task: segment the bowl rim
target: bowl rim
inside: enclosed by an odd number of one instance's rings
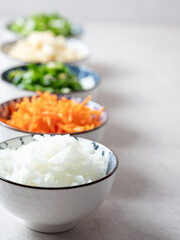
[[[11,56],[6,49],[8,47],[12,47],[12,45],[23,39],[27,38],[25,37],[20,37],[22,38],[18,38],[18,39],[5,42],[2,42],[0,45],[0,49],[3,54],[12,60],[15,61],[25,64],[34,63],[40,64],[41,63],[47,63],[52,61],[43,62],[39,62],[27,61]],[[65,37],[65,38],[68,42],[71,41],[76,41],[78,43],[82,44],[87,50],[87,54],[83,57],[79,59],[70,61],[62,61],[63,63],[70,64],[74,64],[79,63],[88,59],[92,53],[92,51],[88,45],[86,43],[79,39],[72,37]],[[54,62],[58,62],[56,59]]]
[[[112,171],[111,171],[103,177],[96,180],[92,182],[78,185],[74,186],[58,187],[45,187],[35,186],[27,185],[11,181],[12,180],[8,180],[0,176],[0,180],[1,180],[7,183],[18,186],[19,187],[30,188],[36,190],[69,190],[78,188],[82,188],[88,186],[90,186],[103,181],[111,176],[115,173],[117,169],[119,164],[119,160],[117,156],[110,148],[105,145],[95,141],[88,139],[80,137],[80,138],[78,136],[78,139],[82,139],[87,141],[91,141],[97,143],[95,144],[99,144],[104,147],[108,149],[114,155],[116,163]],[[0,144],[2,144],[8,141],[10,141],[26,137],[32,137],[35,135],[39,135],[37,134],[31,134],[29,135],[16,137],[14,138],[8,139],[4,141],[0,142]]]
[[[47,134],[51,135],[55,134],[58,135],[62,135],[69,134],[73,136],[74,135],[78,135],[93,132],[93,131],[101,128],[108,122],[109,118],[109,116],[107,110],[104,110],[105,115],[105,119],[102,123],[102,124],[90,130],[82,131],[84,132],[68,133],[45,133],[31,132],[22,130],[11,126],[1,121],[1,118],[0,121],[0,125],[9,129],[19,132],[30,134]],[[0,103],[0,107],[4,104],[20,99],[20,100],[27,97],[28,98],[30,98],[35,95],[31,95],[33,96],[26,96],[18,98],[11,99],[7,101]],[[58,95],[59,98],[66,97],[70,99],[79,99],[84,100],[85,98],[77,96],[62,95]],[[90,100],[89,102],[97,105],[102,107],[103,106],[98,103]]]
[[[63,64],[67,66],[67,67],[79,69],[81,71],[88,71],[89,73],[93,78],[93,82],[95,82],[95,84],[92,88],[88,89],[73,91],[69,93],[65,94],[61,93],[54,93],[52,94],[63,95],[72,95],[77,93],[78,94],[82,93],[86,93],[93,90],[98,87],[101,82],[101,79],[98,73],[91,68],[87,66],[82,64],[80,65],[73,64],[69,63],[61,63]],[[17,65],[13,67],[7,69],[2,72],[1,71],[0,77],[4,83],[9,84],[16,89],[18,89],[24,91],[35,93],[36,91],[27,90],[27,89],[20,88],[12,83],[8,81],[7,74],[11,71],[18,69],[20,69],[27,68],[28,64],[27,62],[27,64],[19,65],[19,66]],[[47,64],[47,63],[33,63],[38,65]],[[91,75],[94,74],[95,76],[95,77]],[[80,81],[79,77],[78,80],[79,81]],[[47,62],[49,63],[51,62]],[[95,79],[96,77],[96,81]]]

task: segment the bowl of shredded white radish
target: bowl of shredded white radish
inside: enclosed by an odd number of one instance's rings
[[[98,207],[105,199],[112,187],[118,165],[118,160],[116,156],[110,149],[99,143],[83,138],[76,138],[69,135],[27,135],[8,140],[0,143],[0,188],[1,192],[0,199],[0,203],[13,214],[20,218],[24,221],[26,226],[33,230],[50,233],[66,231],[74,227],[78,220],[86,216]]]
[[[40,32],[36,31],[32,33],[27,37],[14,41],[4,43],[1,47],[2,52],[13,59],[23,62],[30,63],[30,62],[37,63],[43,63],[55,61],[59,61],[65,63],[73,63],[85,60],[90,56],[90,50],[88,46],[80,40],[73,38],[66,38],[63,36],[56,36],[50,31]]]

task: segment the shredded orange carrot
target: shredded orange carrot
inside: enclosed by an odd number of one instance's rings
[[[86,131],[93,129],[101,125],[100,117],[105,108],[103,107],[99,110],[89,108],[87,105],[92,96],[88,96],[83,102],[79,103],[72,99],[68,99],[65,97],[58,99],[57,95],[48,93],[48,92],[43,93],[38,91],[38,96],[35,95],[30,99],[26,97],[20,103],[16,104],[17,110],[12,112],[10,120],[0,119],[0,120],[9,125],[18,129],[30,132],[43,133],[74,133]]]

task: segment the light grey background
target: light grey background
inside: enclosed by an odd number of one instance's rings
[[[0,0],[0,14],[3,15],[9,14],[13,16],[20,14],[28,14],[32,12],[47,11],[58,11],[62,13],[66,16],[79,21],[88,20],[116,20],[132,22],[146,22],[150,23],[154,22],[161,23],[180,23],[180,1],[178,0],[117,0],[30,0],[32,1],[24,0],[5,0],[7,1]]]
[[[83,63],[93,68],[100,74],[102,81],[97,102],[105,106],[109,114],[109,120],[103,142],[115,152],[119,158],[120,162],[115,183],[110,194],[101,207],[80,222],[72,231],[51,235],[34,232],[28,229],[0,206],[0,240],[180,240],[180,126],[180,89],[180,28],[161,25],[123,24],[116,22],[106,23],[96,22],[84,23],[85,31],[81,39],[89,45],[93,51],[90,59]],[[19,96],[16,92],[10,93],[8,87],[0,80],[0,102]],[[8,68],[18,63],[13,62],[8,58],[0,54],[0,72],[3,68]],[[0,17],[0,34],[6,34],[5,28],[1,31],[3,25]]]
[[[126,0],[122,1],[108,0],[67,0],[60,1],[54,0],[48,1],[36,0],[11,0],[4,1],[0,0],[0,43],[10,40],[11,35],[3,26],[15,15],[47,10],[51,11],[56,10],[71,18],[80,22],[83,26],[85,31],[81,38],[92,50],[92,57],[83,64],[90,66],[100,74],[102,81],[97,102],[105,106],[110,116],[105,136],[102,142],[113,150],[119,158],[120,162],[116,180],[112,190],[108,198],[96,211],[86,218],[80,221],[79,225],[69,232],[51,235],[34,232],[26,228],[0,206],[0,240],[85,240],[180,240],[180,234],[180,129],[180,89],[180,24],[180,0]],[[19,96],[16,92],[11,93],[0,79],[0,102]],[[0,72],[5,69],[18,64],[0,53]]]

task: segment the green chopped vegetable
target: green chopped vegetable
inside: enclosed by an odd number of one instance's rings
[[[24,18],[22,17],[18,18],[8,26],[8,29],[19,34],[23,36],[27,36],[34,31],[43,31],[50,30],[56,35],[70,36],[74,34],[73,30],[72,25],[68,20],[56,13],[52,14],[38,14],[34,15]]]
[[[7,77],[9,82],[17,86],[22,89],[33,91],[34,91],[38,90],[43,92],[48,91],[51,93],[67,93],[76,91],[83,90],[83,89],[76,75],[71,71],[69,67],[62,63],[61,63],[49,62],[51,63],[42,64],[40,65],[31,63],[24,69],[18,68],[20,69],[12,70],[9,72]]]

